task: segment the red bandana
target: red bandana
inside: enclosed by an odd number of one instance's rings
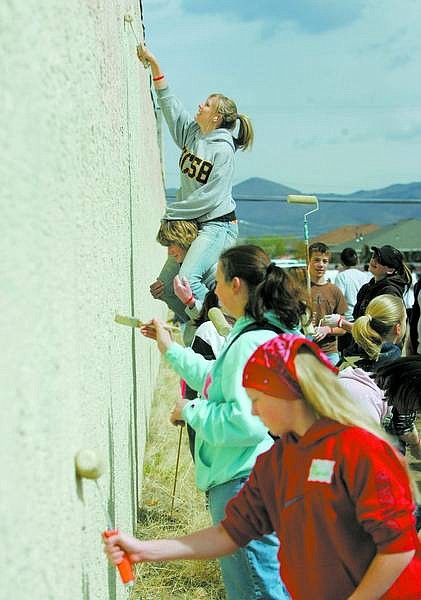
[[[304,337],[291,334],[281,334],[258,347],[246,364],[243,373],[242,385],[247,388],[257,389],[273,397],[303,397],[297,380],[294,362],[298,349],[303,346],[307,347],[326,367],[337,375],[338,369],[334,367],[327,357],[320,349],[318,345]]]

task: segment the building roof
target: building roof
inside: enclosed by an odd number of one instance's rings
[[[421,220],[417,219],[407,219],[384,227],[363,235],[351,241],[339,243],[335,245],[331,243],[330,248],[332,252],[340,252],[344,248],[350,246],[357,250],[361,250],[366,246],[376,246],[380,247],[387,244],[394,246],[403,252],[421,251]]]
[[[322,242],[329,246],[337,245],[341,243],[348,242],[348,246],[361,236],[365,236],[374,231],[379,229],[379,226],[375,224],[363,224],[359,225],[347,225],[337,228],[311,239],[311,243],[318,242]]]

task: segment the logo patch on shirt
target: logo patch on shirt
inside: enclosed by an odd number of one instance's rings
[[[335,464],[336,461],[329,460],[323,459],[313,459],[310,468],[308,477],[308,481],[312,481],[324,483],[331,483]]]

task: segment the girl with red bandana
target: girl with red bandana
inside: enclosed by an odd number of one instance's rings
[[[264,343],[251,356],[243,371],[243,383],[252,402],[254,415],[259,416],[267,427],[281,438],[273,447],[259,457],[248,480],[235,498],[227,505],[225,517],[219,525],[173,540],[139,541],[122,533],[105,541],[108,557],[116,564],[121,561],[124,549],[134,561],[211,558],[227,554],[270,531],[275,531],[280,539],[281,576],[293,600],[415,600],[421,598],[421,548],[414,525],[413,503],[407,471],[395,451],[384,439],[373,423],[356,410],[351,399],[346,396],[336,377],[337,371],[314,342],[291,334],[283,334]]]

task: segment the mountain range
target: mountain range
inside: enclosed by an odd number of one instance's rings
[[[314,237],[345,225],[352,225],[356,227],[356,233],[360,224],[375,223],[381,227],[392,224],[404,219],[421,219],[421,181],[407,184],[394,184],[384,188],[372,190],[361,190],[348,194],[339,194],[314,192],[320,202],[318,211],[309,216],[310,237]],[[273,235],[303,237],[303,215],[313,208],[302,204],[289,204],[285,202],[287,194],[302,194],[299,190],[263,178],[253,177],[233,186],[233,195],[237,203],[237,213],[241,238],[267,236]],[[170,203],[175,197],[176,189],[167,189],[167,198]],[[306,195],[314,195],[306,191]]]
[[[356,200],[361,199],[368,200],[378,199],[409,200],[421,200],[421,182],[415,182],[407,184],[393,184],[384,188],[369,190],[360,190],[347,194],[316,192],[305,192],[306,195],[315,195],[321,199],[327,199],[331,198],[340,199],[349,199]],[[249,197],[254,200],[263,199],[267,197],[280,198],[286,197],[289,194],[304,194],[301,191],[264,178],[254,177],[246,180],[238,184],[233,187],[233,194],[236,200],[245,200]]]

